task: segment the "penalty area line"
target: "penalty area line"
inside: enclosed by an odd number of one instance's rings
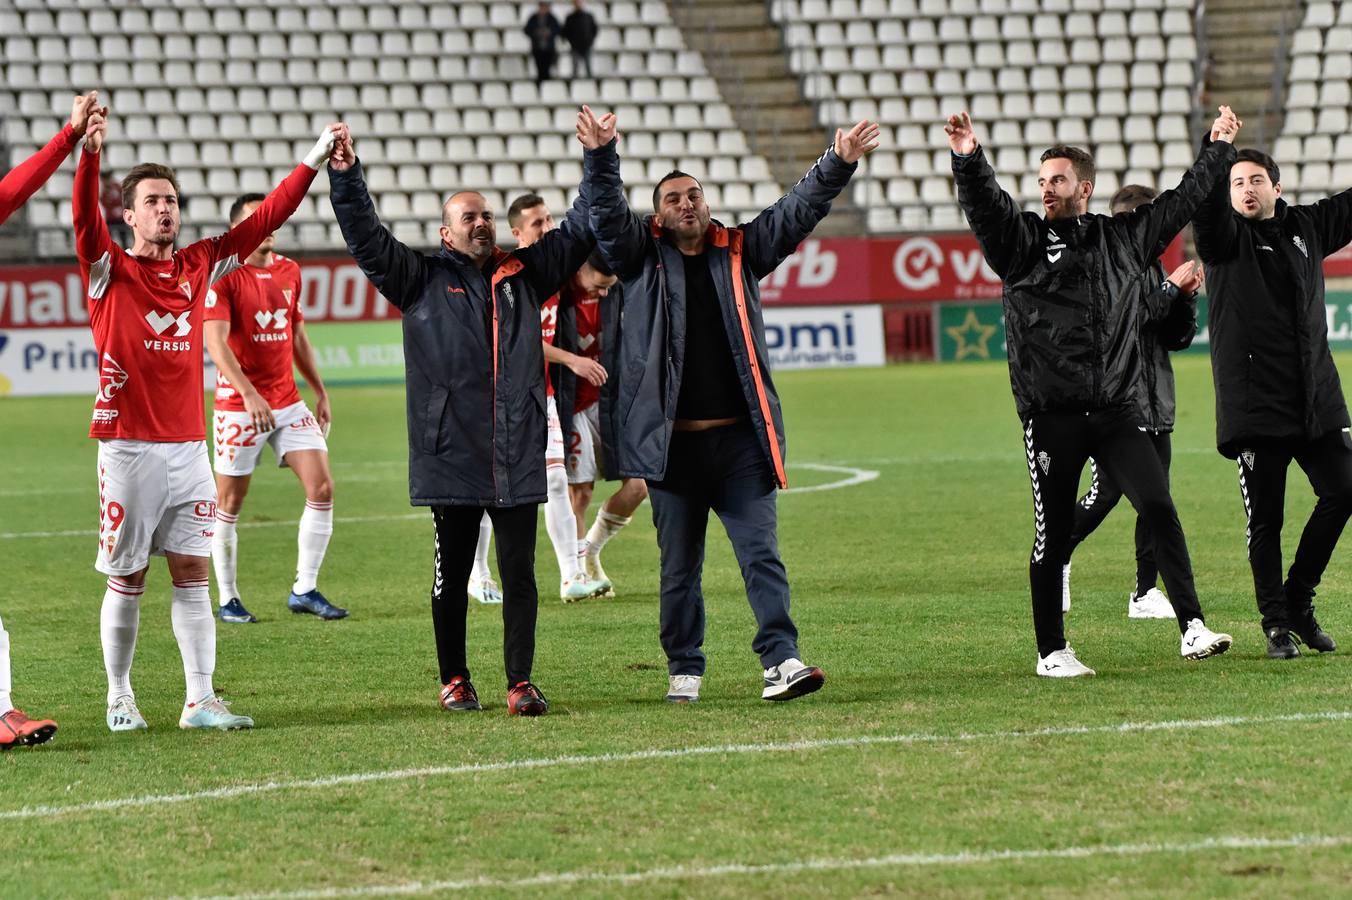
[[[1352,845],[1352,835],[1299,834],[1280,837],[1231,835],[1192,841],[1132,843],[1051,848],[975,850],[952,853],[900,853],[868,858],[819,858],[783,863],[751,864],[733,863],[708,866],[673,866],[626,872],[579,871],[548,873],[510,879],[484,877],[433,881],[413,881],[345,888],[319,888],[249,894],[217,895],[208,900],[303,900],[333,898],[412,895],[486,889],[510,889],[585,884],[636,885],[655,881],[712,879],[721,877],[778,875],[892,868],[932,867],[943,868],[1013,862],[1056,860],[1083,860],[1107,857],[1132,857],[1163,854],[1187,854],[1216,851],[1333,848]]]
[[[175,794],[151,794],[67,804],[33,805],[0,811],[0,821],[44,819],[73,815],[206,802],[288,791],[316,791],[354,785],[525,770],[594,766],[698,757],[799,753],[832,749],[878,746],[933,745],[955,743],[1158,732],[1181,732],[1228,727],[1311,722],[1340,722],[1352,720],[1352,711],[1327,711],[1263,716],[1229,716],[1204,719],[1130,722],[1088,726],[1055,726],[1037,729],[976,732],[874,735],[781,742],[712,745],[588,755],[581,754],[502,761],[363,772],[314,778],[249,783]]]

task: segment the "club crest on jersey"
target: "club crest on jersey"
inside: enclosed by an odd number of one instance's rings
[[[284,303],[288,306],[292,305],[293,289],[289,288],[285,288],[281,291]]]
[[[1309,255],[1307,247],[1301,236],[1297,235],[1292,237],[1293,243],[1300,251],[1304,257],[1308,258]]]
[[[509,305],[509,308],[514,309],[514,294],[510,284],[504,283],[501,288],[502,295]]]
[[[144,317],[147,322],[157,334],[163,336],[171,324],[178,326],[172,337],[183,337],[191,331],[191,325],[189,321],[190,311],[185,311],[176,316],[171,313],[161,313],[157,310],[150,310]]]
[[[114,397],[126,384],[128,380],[128,374],[110,355],[105,352],[101,363],[99,379],[98,401],[102,403],[111,403]]]
[[[1036,458],[1038,463],[1044,474],[1044,475],[1049,474],[1050,460],[1049,454],[1045,451],[1039,451]]]
[[[1251,450],[1243,450],[1240,455],[1245,467],[1252,471],[1254,467],[1255,453]]]
[[[190,282],[186,279],[181,279],[177,286],[180,291],[190,300],[192,299],[192,295]]]

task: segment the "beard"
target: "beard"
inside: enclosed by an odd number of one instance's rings
[[[1074,199],[1062,198],[1057,198],[1050,208],[1044,205],[1044,215],[1047,220],[1058,220],[1071,218],[1075,218],[1078,214],[1076,210],[1076,205]]]

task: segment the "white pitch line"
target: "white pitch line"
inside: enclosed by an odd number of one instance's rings
[[[1330,848],[1352,845],[1352,835],[1296,835],[1284,837],[1226,836],[1187,842],[1157,842],[1053,848],[978,850],[953,853],[903,853],[867,858],[819,858],[787,863],[753,864],[734,863],[701,867],[677,866],[616,873],[583,871],[546,873],[516,879],[480,878],[423,882],[416,881],[348,888],[305,889],[293,891],[223,895],[199,900],[323,900],[333,898],[412,895],[486,889],[513,889],[584,884],[633,885],[656,881],[705,879],[732,876],[761,876],[888,868],[969,866],[996,863],[1063,859],[1080,860],[1098,857],[1129,857],[1156,854],[1184,854],[1213,851]]]
[[[785,489],[781,493],[790,494],[839,489],[876,480],[881,474],[872,470],[815,463],[797,463],[789,467],[846,474],[850,477],[823,484]],[[17,532],[0,532],[0,540],[96,537],[99,532],[95,529],[73,529],[67,530]],[[430,513],[420,512],[392,515],[345,516],[335,517],[335,524],[345,524],[430,519]],[[237,528],[257,528],[296,527],[298,520],[252,521],[239,524]],[[381,480],[357,477],[349,480]]]
[[[1131,722],[1092,726],[1056,726],[1038,729],[947,734],[925,733],[862,736],[772,743],[707,745],[674,749],[657,749],[608,754],[559,756],[495,762],[376,771],[285,781],[271,781],[174,794],[143,795],[73,804],[29,806],[0,811],[0,821],[49,818],[67,815],[229,799],[288,790],[319,790],[341,786],[510,771],[597,765],[708,756],[790,753],[854,747],[925,744],[1172,731],[1297,722],[1335,722],[1352,720],[1352,711],[1330,711],[1262,716],[1217,717],[1208,719]]]

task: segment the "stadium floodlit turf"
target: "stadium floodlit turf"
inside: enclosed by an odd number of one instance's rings
[[[1076,555],[1068,637],[1098,677],[1064,682],[1036,677],[1026,576],[1032,529],[1026,465],[1004,366],[998,363],[781,374],[794,489],[852,478],[808,463],[879,473],[875,481],[781,497],[781,536],[805,658],[828,673],[823,692],[784,705],[762,702],[749,613],[731,551],[713,524],[706,570],[709,669],[698,705],[667,705],[665,663],[657,641],[657,552],[646,506],[603,557],[620,598],[564,606],[542,526],[537,570],[542,596],[535,678],[552,703],[548,717],[526,721],[505,715],[499,609],[470,604],[469,651],[484,713],[440,712],[427,598],[431,573],[431,518],[407,507],[402,389],[385,387],[335,389],[332,442],[338,522],[319,587],[353,616],[329,623],[285,611],[302,496],[290,472],[260,468],[240,523],[240,586],[260,625],[219,627],[218,690],[259,727],[233,735],[178,730],[183,675],[169,625],[169,582],[161,561],[152,565],[133,677],[150,731],[116,736],[106,730],[98,622],[103,581],[92,569],[97,505],[86,398],[2,401],[0,539],[4,577],[0,613],[12,636],[17,704],[61,723],[51,744],[0,755],[0,894],[20,896],[377,895],[383,892],[762,897],[878,894],[1175,895],[1338,894],[1352,886],[1352,812],[1347,803],[1352,635],[1347,547],[1339,549],[1317,599],[1321,621],[1346,649],[1284,662],[1266,660],[1252,597],[1234,464],[1216,455],[1206,357],[1179,359],[1180,411],[1173,480],[1209,624],[1237,637],[1231,653],[1198,663],[1181,660],[1175,624],[1125,618],[1134,569],[1130,511],[1119,509]],[[1293,467],[1288,514],[1288,554],[1313,500]]]

